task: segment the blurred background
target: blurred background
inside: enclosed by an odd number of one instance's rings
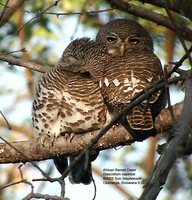
[[[57,6],[53,6],[38,17],[38,13],[44,10],[54,3],[54,0],[39,1],[35,0],[31,1],[17,0],[11,2],[15,5],[7,4],[8,0],[0,0],[0,6],[1,16],[5,9],[5,5],[10,6],[10,15],[6,18],[0,20],[0,53],[5,53],[14,52],[10,55],[21,57],[25,60],[31,60],[42,65],[55,66],[69,42],[77,38],[86,37],[94,38],[100,26],[115,18],[125,18],[134,19],[145,27],[153,37],[156,55],[161,59],[163,65],[173,61],[178,61],[184,53],[183,49],[173,32],[165,28],[154,23],[133,15],[118,10],[111,9],[110,5],[104,0],[91,1],[79,0],[61,0]],[[4,118],[0,114],[0,136],[10,142],[26,140],[33,138],[33,134],[31,126],[31,108],[34,95],[35,87],[42,74],[25,68],[9,65],[7,63],[0,61],[0,110],[4,115],[12,128],[11,132],[8,128]],[[140,177],[144,180],[151,174],[154,164],[158,157],[156,150],[157,145],[165,142],[165,138],[164,134],[160,134],[153,138],[150,138],[142,142],[138,142],[131,145],[103,151],[93,164],[93,174],[97,188],[96,195],[96,200],[108,199],[115,200],[122,200],[129,199],[129,195],[139,197],[143,189],[143,184],[132,185],[134,184],[108,185],[103,183],[103,178],[102,174],[104,168],[120,169],[127,168],[131,168],[136,170],[136,177]],[[170,200],[191,199],[192,193],[192,161],[190,157],[184,157],[178,160],[172,169],[165,187],[158,197],[157,200]],[[0,164],[0,187],[21,180],[20,170],[22,170],[23,178],[29,181],[33,179],[42,177],[41,173],[29,163],[23,164],[20,163],[16,164]],[[94,194],[94,188],[93,184],[87,186],[83,185],[72,185],[66,177],[66,196],[72,200],[78,199],[89,200],[93,198]],[[0,190],[0,200],[16,200],[24,198],[30,191],[30,186],[23,183],[11,186],[4,189]],[[39,181],[33,183],[35,192],[53,195],[60,195],[60,187],[58,183],[54,183]],[[41,168],[52,177],[58,177],[59,173],[55,169],[51,160],[37,162]],[[171,104],[184,100],[184,94],[178,86],[171,86]],[[155,12],[165,14],[164,9],[147,4],[143,4],[138,1],[131,1],[134,5],[144,7]],[[26,23],[34,17],[34,20],[29,23]],[[188,67],[187,61],[183,66]],[[22,50],[24,47],[26,51]]]

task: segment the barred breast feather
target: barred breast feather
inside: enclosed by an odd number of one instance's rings
[[[37,87],[37,91],[36,98],[33,104],[33,110],[32,114],[33,126],[37,135],[47,134],[57,136],[63,133],[79,133],[91,130],[99,129],[105,123],[106,119],[106,108],[103,101],[103,98],[100,93],[98,85],[89,78],[85,77],[80,74],[63,71],[62,68],[57,68],[49,71],[43,76]]]
[[[131,101],[138,93],[152,85],[156,82],[163,77],[163,73],[160,61],[154,54],[142,53],[142,54],[134,52],[134,54],[130,53],[120,58],[112,58],[109,64],[107,64],[105,68],[105,72],[103,77],[100,81],[100,87],[105,100],[111,112],[115,114],[123,110],[127,106],[129,105]],[[135,107],[127,116],[127,120],[131,128],[135,130],[149,130],[154,128],[153,120],[153,116],[151,112],[151,107],[158,99],[162,93],[160,90],[157,92],[148,99],[144,101],[138,106]]]

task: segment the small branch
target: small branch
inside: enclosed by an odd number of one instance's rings
[[[1,114],[4,120],[5,121],[1,121],[0,119],[0,125],[1,127],[1,122],[2,122],[4,126],[8,128],[10,131],[11,129],[11,128],[10,124],[0,109],[0,114]]]
[[[21,48],[23,49],[12,51],[7,52],[3,53],[0,53],[0,55],[6,55],[14,53],[23,52],[24,53],[28,51],[24,48]]]
[[[53,15],[60,16],[75,15],[80,15],[87,14],[91,15],[92,14],[96,14],[106,12],[112,11],[115,9],[111,8],[107,8],[109,9],[98,10],[88,11],[74,12],[63,13],[63,12],[60,13],[56,12],[58,13],[52,12],[45,12],[45,14]]]
[[[38,199],[46,199],[49,200],[47,199],[56,200],[67,200],[67,198],[65,198],[57,196],[53,195],[55,196],[46,194],[34,193],[29,193],[27,196],[22,199],[22,200],[26,200],[35,199],[33,198]]]
[[[31,187],[31,191],[33,191],[34,187],[31,182],[30,182],[25,179],[12,183],[7,184],[4,186],[0,187],[0,191],[4,189],[12,186],[17,185],[23,183],[21,184],[26,184],[30,186]]]
[[[15,146],[11,144],[11,143],[7,141],[3,138],[0,136],[0,139],[4,141],[3,142],[9,146],[9,147],[13,149],[18,153],[24,158],[27,159],[26,154],[25,156],[25,152],[24,154],[20,149],[16,148],[15,147]],[[51,178],[37,165],[34,161],[30,161],[30,163],[40,171],[44,177],[45,177],[49,180],[51,181]],[[3,148],[2,151],[3,153]]]
[[[166,27],[174,31],[174,27],[172,23],[170,22],[169,18],[161,14],[159,14],[147,9],[140,6],[137,6],[130,3],[128,3],[122,0],[107,0],[107,2],[113,7],[111,8],[117,9],[121,11],[135,15],[143,18],[154,22],[158,24]],[[181,33],[183,38],[187,40],[192,41],[192,30],[186,27],[181,24],[177,24],[177,26],[179,29]]]
[[[50,67],[37,64],[37,63],[32,62],[23,60],[24,59],[14,57],[10,55],[1,55],[0,53],[0,60],[7,62],[11,65],[16,65],[20,67],[25,67],[29,69],[30,69],[43,73],[49,70],[50,68]]]
[[[175,65],[169,73],[168,72],[168,77],[170,77],[172,73],[176,72],[177,70],[188,57],[188,53],[189,55],[192,51],[192,45],[188,50],[188,52],[184,54],[184,55],[179,61],[175,63]]]
[[[34,134],[33,135],[33,131],[28,128],[24,126],[20,126],[13,123],[10,123],[10,121],[7,125],[7,122],[3,120],[0,119],[0,127],[9,128],[9,130],[12,130],[18,132],[23,133],[29,138],[33,138]],[[9,123],[9,127],[8,125]]]
[[[19,33],[24,27],[25,26],[26,26],[31,23],[35,21],[36,20],[46,12],[53,7],[58,5],[58,3],[62,0],[55,0],[52,4],[43,10],[39,12],[32,18],[19,28],[18,31]]]

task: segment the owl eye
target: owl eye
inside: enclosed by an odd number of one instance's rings
[[[140,39],[137,37],[131,37],[130,39],[129,37],[129,42],[135,45],[139,43],[140,43]]]
[[[117,40],[117,38],[113,36],[108,36],[107,39],[107,41],[111,43],[115,43]]]

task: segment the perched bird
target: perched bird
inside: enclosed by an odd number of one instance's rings
[[[111,114],[115,116],[116,115],[130,104],[131,100],[140,92],[150,86],[151,86],[163,77],[163,70],[159,59],[153,52],[153,43],[152,39],[146,30],[139,24],[134,21],[126,19],[118,19],[110,22],[103,26],[98,33],[96,39],[96,43],[101,44],[111,59],[105,64],[103,76],[100,81],[101,92]],[[161,110],[166,104],[166,99],[164,90],[159,90],[154,94],[139,105],[134,107],[131,112],[126,115],[120,122],[132,135],[135,139],[141,141],[149,135],[155,135],[154,120]]]
[[[33,127],[38,136],[48,135],[54,137],[61,135],[70,134],[79,134],[90,131],[101,129],[107,122],[109,114],[107,114],[107,108],[105,104],[98,85],[99,79],[102,73],[102,59],[104,59],[104,55],[100,49],[95,46],[95,42],[87,38],[82,38],[74,41],[66,48],[59,62],[57,67],[45,73],[38,84],[36,91],[36,97],[33,103],[32,114]],[[97,154],[88,156],[88,162],[85,157],[71,170],[71,176],[72,182],[88,184],[92,181],[91,163],[97,156]],[[54,161],[60,173],[63,173],[68,165],[66,157],[57,157]],[[72,156],[69,160],[73,160]],[[88,71],[89,67],[91,71]]]
[[[150,86],[163,77],[163,73],[160,61],[153,52],[153,42],[147,31],[140,25],[132,20],[124,19],[118,19],[110,22],[103,26],[98,33],[95,41],[85,38],[75,40],[71,42],[64,52],[56,68],[49,71],[44,75],[38,85],[36,93],[36,98],[33,104],[33,126],[37,135],[50,135],[56,137],[68,133],[72,133],[76,134],[100,129],[114,116],[124,109],[139,92]],[[133,136],[137,140],[142,140],[149,134],[155,134],[154,125],[154,119],[165,105],[166,101],[164,90],[160,90],[137,106],[121,120],[119,121]],[[71,178],[73,182],[88,184],[91,182],[91,163],[98,155],[89,156],[87,163],[85,157],[71,170]],[[68,164],[65,157],[57,157],[54,162],[61,174],[65,170]],[[73,160],[72,156],[69,160]]]

